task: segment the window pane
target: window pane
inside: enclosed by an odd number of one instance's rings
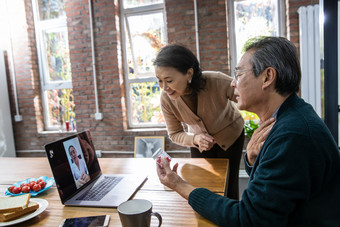
[[[132,111],[132,118],[133,124],[148,123],[161,124],[165,123],[162,113],[161,115],[160,101],[159,96],[160,98],[160,88],[156,82],[146,82],[144,83],[135,83],[131,84],[130,88],[130,92]]]
[[[44,93],[47,95],[48,109],[48,127],[60,127],[65,125],[65,121],[70,123],[70,127],[71,131],[76,129],[75,115],[74,108],[75,110],[74,98],[72,93],[72,89],[54,89],[52,90],[48,90]]]
[[[62,81],[71,80],[71,67],[69,55],[68,39],[66,30],[59,32],[55,32],[45,33],[46,54],[48,65],[48,73],[47,77],[47,81]]]
[[[64,0],[38,0],[39,8],[39,12],[40,20],[57,19],[61,17],[65,16],[65,5]]]
[[[131,16],[127,18],[127,21],[130,33],[127,34],[128,41],[127,48],[129,68],[129,79],[146,76],[151,76],[145,73],[154,73],[153,61],[159,49],[165,45],[165,33],[164,26],[163,13],[159,12],[161,13],[156,13],[143,15]]]
[[[240,58],[242,53],[242,48],[246,41],[250,38],[257,36],[278,36],[278,9],[277,0],[243,0],[241,1],[234,1],[235,23],[235,28],[237,55],[237,62]]]
[[[123,1],[124,5],[124,8],[128,8],[144,6],[149,5],[160,3],[163,3],[163,0],[125,0]]]

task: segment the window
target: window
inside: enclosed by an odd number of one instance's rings
[[[71,68],[68,43],[68,36],[64,0],[32,0],[36,33],[39,67],[41,78],[44,115],[45,126],[45,130],[61,130],[67,125],[71,130],[75,130],[75,125],[74,100],[72,94],[72,81]]]
[[[228,7],[230,34],[231,69],[233,69],[239,60],[243,53],[242,48],[248,39],[258,36],[283,36],[284,20],[283,14],[284,12],[283,7],[284,1],[276,0],[228,0]]]
[[[284,21],[283,14],[283,1],[277,0],[228,0],[228,11],[229,19],[228,17],[230,32],[231,70],[234,69],[237,63],[240,59],[244,51],[243,48],[244,44],[250,39],[257,36],[283,36]],[[240,111],[245,121],[245,134],[250,138],[259,125],[258,115],[245,111]]]
[[[153,127],[166,126],[161,112],[159,97],[160,91],[154,72],[153,61],[159,49],[167,43],[167,35],[165,23],[165,9],[163,0],[146,0],[142,1],[132,0],[122,0],[122,11],[123,47],[125,60],[124,64],[126,93],[127,101],[127,110],[129,127],[133,128],[148,127]]]

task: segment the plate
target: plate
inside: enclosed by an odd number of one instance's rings
[[[29,178],[25,180],[14,183],[13,185],[17,187],[21,187],[19,186],[23,183],[29,183],[31,181],[37,181],[39,179],[43,179],[46,183],[46,184],[45,188],[41,189],[40,191],[36,192],[32,190],[29,193],[32,195],[30,196],[35,196],[50,188],[54,183],[55,182],[53,177],[49,178],[46,176],[42,176],[38,178]],[[27,193],[22,193],[14,194],[8,191],[8,188],[5,193],[5,195],[10,196],[16,196],[24,194],[26,194]]]
[[[32,213],[24,215],[17,219],[10,221],[4,222],[0,222],[0,227],[5,226],[7,226],[17,224],[25,221],[35,217],[42,213],[48,206],[48,201],[44,199],[36,198],[32,198],[29,200],[35,202],[39,204],[39,208],[35,211]]]

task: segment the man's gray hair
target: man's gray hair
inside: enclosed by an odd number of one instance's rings
[[[246,51],[250,50],[254,51],[251,61],[253,67],[253,71],[256,77],[260,75],[267,67],[272,67],[276,70],[277,74],[277,80],[275,86],[277,92],[282,95],[287,95],[299,91],[301,76],[300,62],[299,61],[296,48],[292,42],[285,38],[281,37],[262,37],[249,44],[245,48]]]

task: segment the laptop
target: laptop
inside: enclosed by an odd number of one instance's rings
[[[62,204],[69,206],[111,207],[116,207],[123,202],[127,201],[142,185],[147,179],[147,175],[119,174],[102,174],[90,133],[89,131],[84,131],[68,137],[45,145],[45,149],[50,165]]]

